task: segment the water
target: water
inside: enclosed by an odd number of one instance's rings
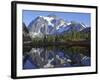
[[[40,47],[40,48],[38,47],[34,47],[30,48],[30,50],[24,52],[23,57],[23,69],[32,69],[47,68],[54,68],[69,67],[75,67],[90,66],[91,64],[91,60],[90,49],[86,47],[70,46],[72,47],[64,46],[47,46],[45,47]]]

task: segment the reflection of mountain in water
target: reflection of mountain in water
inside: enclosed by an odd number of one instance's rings
[[[46,47],[48,48],[42,47],[44,48],[33,48],[28,52],[26,52],[23,58],[23,69],[30,69],[45,68],[50,68],[65,67],[73,67],[86,66],[90,66],[90,57],[89,53],[90,53],[88,49],[87,48],[79,47],[73,47],[69,48],[61,47],[56,48],[54,47]]]

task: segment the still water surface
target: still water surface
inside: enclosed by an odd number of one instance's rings
[[[70,47],[62,46],[45,46],[47,47],[42,47],[38,48],[40,47],[34,47],[29,49],[31,50],[24,52],[23,57],[23,69],[32,69],[47,68],[52,68],[67,67],[75,67],[86,66],[90,66],[91,60],[90,49],[86,47],[82,47],[74,46]]]

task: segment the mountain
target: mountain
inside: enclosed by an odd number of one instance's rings
[[[23,32],[25,33],[29,33],[29,31],[26,26],[24,22],[23,25]]]
[[[89,27],[86,28],[80,31],[86,33],[87,33],[91,32],[91,28]]]
[[[26,26],[24,22],[23,25],[23,40],[26,41],[31,41],[31,39],[29,35],[29,31]]]
[[[68,33],[75,31],[78,32],[86,28],[87,27],[83,26],[84,25],[79,23],[73,22],[70,23],[70,24],[65,27],[62,27],[56,31],[59,32],[56,34],[60,34],[59,33],[61,34]]]
[[[29,26],[28,27],[29,32],[30,36],[34,38],[37,37],[41,38],[42,37],[46,35],[50,35],[61,34],[65,32],[70,33],[68,32],[76,31],[80,31],[86,28],[87,27],[83,24],[75,22],[67,22],[63,19],[53,14],[52,15],[44,16],[38,16],[37,18],[30,22]]]

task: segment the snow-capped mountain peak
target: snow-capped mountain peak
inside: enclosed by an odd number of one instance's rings
[[[55,26],[50,22],[55,18],[51,17],[39,16],[48,22],[48,26],[49,25]]]
[[[58,18],[55,14],[50,14],[46,17]]]
[[[81,23],[80,23],[85,29],[87,26],[85,24]]]
[[[33,39],[35,37],[41,37],[45,35],[43,34],[47,35],[58,34],[65,32],[69,32],[74,30],[77,31],[83,30],[83,29],[87,27],[82,23],[72,22],[67,22],[63,19],[59,17],[58,17],[55,15],[49,15],[47,16],[39,16],[34,20],[30,23],[28,29],[29,27],[30,36],[32,37],[33,35]]]
[[[71,25],[71,22],[68,22],[67,25]]]

